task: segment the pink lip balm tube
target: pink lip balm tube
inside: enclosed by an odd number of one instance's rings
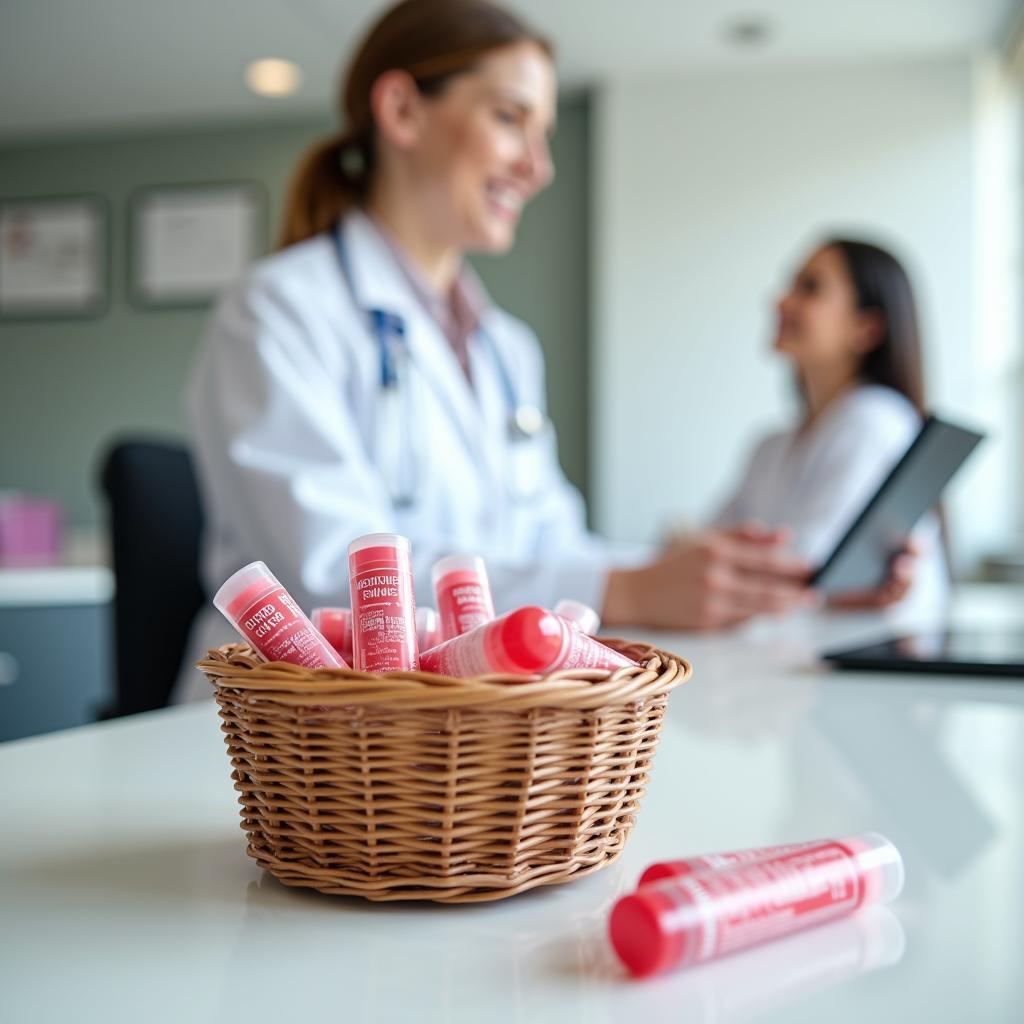
[[[679,860],[658,862],[649,866],[642,874],[638,883],[639,887],[667,878],[680,877],[700,872],[719,869],[761,860],[780,854],[803,849],[830,841],[822,839],[793,844],[789,844],[711,853]]]
[[[903,888],[904,869],[901,857],[893,843],[875,832],[835,840],[826,840],[800,849],[714,871],[662,879],[618,900],[609,919],[609,938],[618,956],[634,976],[645,977],[682,965],[692,965],[843,916],[867,904],[892,902]]]
[[[558,616],[540,607],[526,606],[483,624],[471,632],[446,641],[421,655],[421,668],[426,671],[457,677],[496,673],[531,676],[572,668],[592,668],[613,671],[636,663],[585,635]]]
[[[220,587],[212,601],[244,639],[269,661],[291,662],[309,669],[349,667],[313,625],[262,561],[256,561],[237,571]]]
[[[496,617],[484,560],[477,556],[451,555],[441,559],[433,566],[432,577],[440,623],[442,641],[465,634]]]
[[[416,610],[417,636],[419,651],[425,651],[441,642],[440,621],[437,611],[432,608],[419,606]]]
[[[592,608],[582,602],[572,599],[562,599],[555,605],[554,612],[574,625],[587,635],[593,636],[599,631],[601,623],[599,614]]]
[[[354,667],[358,670],[372,672],[414,671],[419,667],[416,627],[416,611],[411,563],[411,544],[407,538],[394,534],[368,534],[349,544],[350,591],[351,595]]]
[[[338,654],[349,664],[353,663],[352,642],[352,616],[351,609],[340,607],[318,607],[311,611],[310,618],[314,626],[327,640]]]

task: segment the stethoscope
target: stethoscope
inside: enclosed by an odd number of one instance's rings
[[[418,460],[415,454],[415,425],[417,421],[411,389],[403,384],[412,358],[407,342],[404,320],[395,313],[377,309],[368,309],[368,323],[379,349],[381,402],[386,405],[377,421],[391,434],[391,443],[379,443],[380,468],[393,503],[399,509],[413,506],[419,483]],[[539,483],[534,472],[535,461],[528,458],[523,443],[538,439],[549,427],[548,417],[537,406],[519,401],[512,377],[492,336],[481,327],[477,332],[478,338],[488,350],[499,380],[507,413],[507,438],[512,444],[512,468],[506,479],[509,493],[520,501],[536,493]],[[357,305],[362,306],[356,293],[349,255],[340,220],[333,228],[332,235],[342,276]]]

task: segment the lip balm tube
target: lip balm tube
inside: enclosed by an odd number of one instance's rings
[[[635,976],[648,976],[677,966],[697,963],[843,916],[866,904],[889,903],[903,890],[904,870],[900,854],[890,841],[875,832],[835,840],[828,840],[762,860],[719,870],[666,879],[644,887],[616,902],[609,920],[610,940],[618,956]]]
[[[256,561],[237,571],[219,588],[212,602],[230,622],[243,638],[270,661],[284,661],[310,668],[348,668],[347,664],[318,631],[262,561]]]
[[[353,662],[352,643],[352,616],[351,609],[340,607],[318,607],[311,610],[310,617],[313,625],[327,640],[339,655],[349,664]]]
[[[599,614],[592,608],[582,602],[572,599],[562,599],[554,606],[554,612],[574,625],[587,635],[593,636],[599,631],[601,623]]]
[[[479,556],[451,555],[441,559],[433,566],[432,577],[440,623],[442,641],[465,634],[496,616],[484,561]]]
[[[354,667],[358,670],[372,672],[410,671],[419,667],[416,631],[416,612],[411,564],[411,543],[401,535],[377,533],[363,536],[349,544],[350,591],[351,595]]]
[[[530,676],[571,668],[592,668],[613,671],[636,663],[584,634],[553,613],[537,606],[525,606],[483,624],[471,632],[448,640],[421,654],[421,668],[425,671],[460,677],[492,673],[505,673]]]
[[[762,860],[779,854],[791,852],[829,841],[822,839],[789,844],[711,853],[679,860],[658,862],[649,866],[642,874],[638,883],[639,887],[671,877],[683,877],[690,874],[729,867],[739,864]]]
[[[432,608],[420,606],[416,610],[417,639],[419,650],[424,651],[436,645],[441,642],[440,620],[437,611]]]

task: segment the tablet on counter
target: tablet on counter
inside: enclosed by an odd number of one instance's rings
[[[854,648],[827,652],[821,657],[837,667],[856,671],[919,672],[934,674],[979,675],[1024,679],[1024,631],[1017,629],[988,629],[984,630],[948,630],[889,638]]]
[[[810,585],[827,595],[872,589],[884,583],[892,557],[900,551],[913,528],[923,515],[935,507],[945,486],[985,435],[928,415],[914,441],[880,486],[831,553],[811,577]]]

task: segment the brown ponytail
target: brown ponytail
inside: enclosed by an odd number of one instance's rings
[[[551,56],[552,46],[509,13],[486,0],[404,0],[385,13],[362,42],[345,76],[339,104],[345,131],[313,145],[300,161],[289,186],[278,247],[282,248],[300,242],[330,228],[346,211],[365,202],[374,170],[374,128],[370,97],[374,82],[388,70],[406,70],[424,95],[437,95],[452,76],[470,70],[481,56],[498,48],[531,41]]]

